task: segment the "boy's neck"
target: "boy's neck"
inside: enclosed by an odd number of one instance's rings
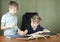
[[[36,28],[33,28],[33,30],[36,30]]]
[[[35,29],[39,26],[38,25],[34,26],[34,25],[31,21],[31,26],[33,30],[37,30]]]
[[[31,24],[32,29],[35,30],[36,30],[37,27],[33,27]]]

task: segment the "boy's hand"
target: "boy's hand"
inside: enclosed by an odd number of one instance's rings
[[[24,36],[25,35],[23,31],[19,31],[18,34],[20,36]]]
[[[36,35],[38,34],[42,34],[43,32],[44,31],[39,31],[35,33],[32,33]]]
[[[22,31],[18,29],[18,34],[19,36],[23,36],[27,34],[28,31],[27,30],[23,31]]]
[[[43,32],[52,32],[50,30],[46,29],[44,29]]]

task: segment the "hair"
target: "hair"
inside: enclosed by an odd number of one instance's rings
[[[10,1],[8,4],[9,7],[12,6],[16,7],[18,10],[18,3],[17,3],[14,1]]]

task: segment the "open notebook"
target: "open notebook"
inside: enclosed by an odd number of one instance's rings
[[[17,39],[27,40],[33,39],[35,39],[31,37],[33,36],[29,35],[22,36],[14,35],[6,35],[8,36],[4,36],[10,39],[14,39],[12,38]]]
[[[46,39],[47,36],[50,36],[50,33],[46,33],[48,32],[44,33],[40,33],[36,34],[31,34],[23,36],[14,35],[10,35],[4,36],[10,39],[13,38],[20,39],[24,39],[28,40],[38,38],[42,38]]]
[[[12,35],[10,35],[4,36],[10,39],[12,38],[21,39],[28,39],[26,40],[38,38],[42,38],[46,39],[46,37],[50,36],[50,32],[39,32],[41,31],[31,34],[28,34],[24,36]]]

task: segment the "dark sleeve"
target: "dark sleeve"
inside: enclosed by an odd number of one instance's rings
[[[26,29],[27,29],[29,32],[31,27],[29,25]]]
[[[30,24],[27,28],[28,32],[27,34],[31,34],[35,32],[36,31],[33,31],[31,26]]]

